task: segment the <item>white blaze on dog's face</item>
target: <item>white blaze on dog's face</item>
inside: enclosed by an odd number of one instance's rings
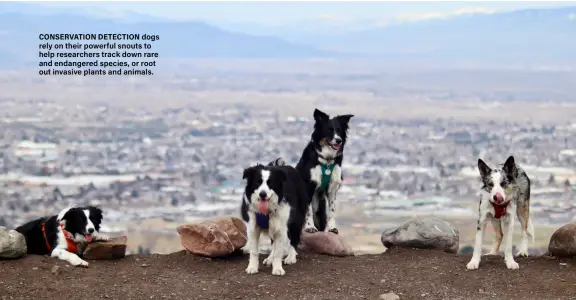
[[[343,147],[346,141],[349,121],[354,115],[345,115],[337,116],[331,119],[328,115],[317,109],[314,112],[314,117],[315,121],[314,130],[312,137],[313,141],[318,144],[322,155],[326,157],[334,157],[339,150]]]
[[[513,189],[512,188],[515,181],[517,170],[514,159],[511,155],[504,164],[502,168],[491,169],[485,162],[480,159],[478,161],[478,166],[483,184],[482,191],[489,194],[489,201],[497,205],[506,205],[510,198],[509,196]]]
[[[244,171],[243,179],[247,179],[247,183],[245,193],[249,199],[252,209],[263,214],[267,214],[272,211],[275,211],[282,196],[282,189],[285,176],[283,172],[273,167],[267,167],[260,165],[254,167],[248,168]]]

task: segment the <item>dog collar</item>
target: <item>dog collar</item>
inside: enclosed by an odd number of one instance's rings
[[[77,244],[74,240],[72,234],[64,229],[64,226],[61,222],[60,227],[62,231],[65,236],[65,241],[66,239],[67,246],[66,250],[69,252],[73,253],[77,253],[78,252],[78,248]],[[44,221],[41,226],[42,231],[45,241],[46,246],[50,254],[53,250],[52,246],[51,246],[47,237],[46,230],[46,221]]]
[[[510,202],[509,200],[506,204],[507,205],[498,205],[491,202],[490,202],[492,205],[494,209],[494,217],[495,219],[499,219],[506,214],[506,210]]]

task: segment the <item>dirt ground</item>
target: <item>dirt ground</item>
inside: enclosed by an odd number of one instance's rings
[[[412,249],[392,249],[380,255],[367,255],[352,257],[334,257],[301,253],[295,265],[285,266],[286,276],[272,276],[270,267],[261,266],[259,274],[249,275],[244,273],[248,257],[240,254],[226,259],[210,259],[196,256],[183,251],[167,255],[135,255],[114,261],[90,261],[89,268],[71,267],[65,262],[47,257],[30,255],[20,259],[0,262],[0,299],[202,299],[377,299],[381,293],[394,292],[402,299],[576,299],[576,259],[556,259],[545,257],[538,257],[518,259],[521,268],[517,270],[506,270],[502,257],[484,257],[479,270],[468,271],[464,268],[470,256],[462,256],[435,251]]]

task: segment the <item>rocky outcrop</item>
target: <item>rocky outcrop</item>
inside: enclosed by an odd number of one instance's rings
[[[25,255],[27,251],[26,241],[24,236],[20,233],[14,230],[8,230],[4,227],[0,226],[0,258],[7,259],[19,258]]]
[[[188,251],[195,254],[211,257],[215,257],[228,255],[242,248],[247,243],[246,225],[241,219],[234,217],[219,217],[179,226],[177,230],[180,236],[183,247]]]
[[[576,256],[576,222],[571,222],[561,227],[554,232],[551,237],[549,243],[548,250],[549,254],[559,257],[571,257]]]
[[[459,232],[452,224],[436,217],[431,218],[413,219],[406,221],[397,227],[386,229],[381,236],[381,240],[384,246],[388,248],[393,246],[418,248],[427,249],[439,249],[451,253],[457,253],[459,246]]]

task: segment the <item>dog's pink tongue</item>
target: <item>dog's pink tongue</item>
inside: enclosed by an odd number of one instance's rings
[[[88,234],[85,236],[85,237],[88,243],[89,241],[89,243],[92,242],[92,235]]]
[[[257,206],[260,213],[264,214],[268,213],[269,207],[269,201],[265,200],[261,200],[259,201]]]

